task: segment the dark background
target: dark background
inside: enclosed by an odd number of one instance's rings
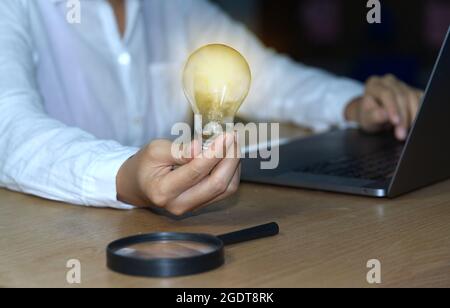
[[[368,11],[367,0],[211,0],[219,5],[234,18],[246,24],[264,43],[280,52],[288,54],[293,58],[306,64],[326,69],[337,74],[344,75],[363,81],[373,74],[382,75],[390,72],[410,84],[423,88],[425,87],[450,22],[450,0],[381,0],[382,10],[382,23],[370,25],[366,19]]]

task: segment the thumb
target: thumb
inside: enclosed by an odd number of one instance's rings
[[[202,144],[197,140],[193,140],[188,143],[172,143],[171,148],[171,155],[173,159],[171,162],[178,165],[183,165],[188,163],[192,161],[196,157],[201,154],[202,150]]]

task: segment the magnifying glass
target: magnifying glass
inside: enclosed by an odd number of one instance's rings
[[[197,274],[215,269],[223,265],[225,260],[224,253],[224,246],[235,244],[276,235],[280,232],[277,223],[271,223],[218,236],[205,234],[183,233],[158,233],[139,235],[118,240],[109,244],[107,248],[107,267],[116,272],[128,275],[148,277],[171,277]]]

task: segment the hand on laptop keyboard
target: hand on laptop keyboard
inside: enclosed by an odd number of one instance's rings
[[[357,122],[366,132],[377,132],[394,127],[395,137],[402,141],[407,138],[408,132],[414,121],[418,112],[423,92],[407,85],[392,75],[388,75],[383,77],[373,77],[368,80],[366,84],[366,90],[364,96],[356,99],[347,106],[346,113],[346,117],[348,121]]]

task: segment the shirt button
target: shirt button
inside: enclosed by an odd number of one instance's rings
[[[124,65],[129,65],[131,61],[131,55],[127,52],[123,52],[123,53],[119,55],[118,60],[119,64]]]

